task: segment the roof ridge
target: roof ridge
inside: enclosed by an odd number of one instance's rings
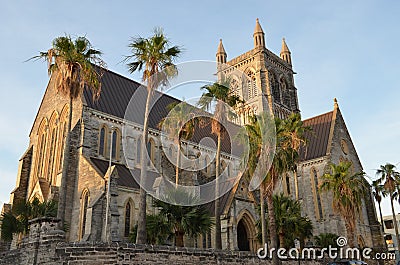
[[[302,120],[303,122],[311,120],[325,115],[331,114],[333,113],[333,109],[332,111],[328,111],[328,112],[317,115],[306,119]]]

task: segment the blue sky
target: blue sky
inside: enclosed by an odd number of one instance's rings
[[[366,172],[370,177],[375,178],[375,169],[387,162],[400,163],[399,148],[400,111],[399,107],[400,85],[399,77],[400,65],[397,49],[400,41],[399,23],[400,1],[386,1],[242,1],[235,3],[231,1],[137,1],[69,1],[18,1],[3,3],[0,13],[0,91],[2,96],[0,100],[0,203],[8,201],[10,191],[14,188],[19,159],[28,145],[28,135],[48,80],[46,66],[44,62],[23,61],[49,48],[53,38],[67,33],[73,35],[86,35],[95,47],[103,51],[109,69],[128,76],[128,71],[121,61],[129,52],[127,45],[131,37],[148,36],[155,26],[162,26],[173,43],[182,46],[185,51],[178,62],[193,60],[214,60],[218,41],[222,37],[229,59],[253,48],[252,34],[257,16],[266,34],[267,48],[279,54],[282,37],[285,37],[291,51],[302,116],[306,118],[329,111],[333,108],[333,97],[337,98],[349,130]],[[390,214],[390,204],[386,200],[383,206],[384,214]]]

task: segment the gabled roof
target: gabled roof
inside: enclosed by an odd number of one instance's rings
[[[98,100],[94,101],[92,97],[92,93],[87,89],[83,92],[85,105],[95,110],[120,118],[129,120],[138,124],[143,124],[147,92],[146,88],[139,83],[104,68],[104,70],[101,80],[102,86],[101,94]],[[149,127],[153,129],[157,130],[161,120],[168,115],[168,106],[172,103],[180,103],[181,101],[159,91],[155,91],[152,99],[149,118]],[[230,153],[235,150],[236,155],[241,155],[242,149],[232,138],[236,135],[240,127],[232,123],[228,123],[227,126],[232,134],[223,138],[221,148],[223,152]],[[206,125],[208,126],[195,128],[194,134],[191,141],[198,143],[206,137],[211,137],[216,144],[217,140],[216,135],[212,134],[210,124]],[[209,141],[204,141],[202,144],[214,149],[216,147]],[[128,104],[132,99],[135,104]]]
[[[135,180],[130,171],[125,165],[113,163],[111,164],[117,168],[119,178],[117,180],[118,185],[130,188],[140,189],[138,184]],[[92,157],[88,160],[98,169],[102,175],[103,176],[105,175],[107,171],[109,166],[109,162],[108,161]],[[140,170],[136,169],[134,170],[137,170],[140,175]]]
[[[327,152],[328,147],[331,128],[332,123],[333,111],[332,111],[304,120],[304,126],[308,126],[312,129],[304,134],[307,141],[307,148],[302,147],[300,150],[300,161],[304,161],[313,159],[325,156]]]

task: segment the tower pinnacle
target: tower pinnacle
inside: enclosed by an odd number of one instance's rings
[[[226,63],[227,55],[227,54],[224,48],[222,41],[222,39],[220,39],[220,40],[217,51],[216,56],[217,62],[220,63]]]
[[[280,54],[280,58],[286,62],[290,65],[292,65],[291,58],[291,53],[286,43],[285,38],[283,38],[282,41],[282,46]]]
[[[265,40],[264,35],[265,35],[263,31],[259,22],[259,21],[258,17],[256,20],[256,24],[253,35],[254,43],[254,47],[257,48],[265,48]]]

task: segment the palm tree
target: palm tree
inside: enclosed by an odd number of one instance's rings
[[[240,143],[241,142],[245,149],[242,161],[247,163],[247,174],[243,175],[250,179],[253,175],[257,167],[261,154],[266,151],[267,146],[270,142],[265,141],[267,135],[270,131],[267,125],[270,124],[270,117],[271,116],[264,112],[259,115],[249,117],[249,123],[245,125],[241,128],[236,136]],[[261,240],[263,247],[267,242],[267,231],[265,213],[264,181],[262,181],[260,187],[260,212],[261,234]]]
[[[176,75],[176,70],[173,63],[175,59],[179,56],[181,49],[177,46],[170,47],[170,42],[166,37],[161,29],[154,29],[154,35],[148,38],[133,38],[129,45],[132,53],[124,59],[128,64],[129,71],[132,73],[136,71],[143,71],[142,80],[147,86],[147,96],[144,117],[141,152],[141,164],[140,187],[139,214],[138,218],[137,243],[146,244],[146,192],[143,185],[147,175],[147,158],[146,154],[147,150],[148,132],[148,118],[150,110],[150,104],[153,96],[153,92],[159,88],[161,84],[165,84],[171,76]]]
[[[32,202],[26,201],[21,201],[13,205],[11,211],[3,213],[1,217],[1,239],[5,241],[12,241],[13,235],[19,233],[26,234],[29,229],[29,220],[41,217],[57,217],[57,202],[52,200],[45,202],[41,202],[36,197]]]
[[[277,228],[274,211],[273,198],[273,193],[276,185],[281,175],[290,170],[294,170],[299,156],[299,147],[306,144],[304,134],[309,128],[304,126],[299,113],[292,113],[284,120],[275,117],[276,137],[276,147],[274,156],[271,167],[264,181],[265,188],[264,193],[267,199],[268,218],[271,247],[277,249],[278,241]],[[273,254],[273,264],[278,264],[279,262],[276,253]]]
[[[381,205],[382,197],[385,197],[386,195],[386,191],[384,187],[385,186],[381,184],[380,185],[378,180],[374,180],[376,181],[373,181],[371,186],[372,188],[372,193],[374,197],[378,204],[380,216],[380,220],[382,228],[382,232],[384,232],[384,227],[382,214]]]
[[[226,104],[233,107],[241,102],[238,96],[234,95],[230,92],[229,83],[227,80],[221,80],[220,83],[217,82],[210,85],[206,85],[201,88],[205,91],[199,100],[198,105],[203,109],[209,111],[215,103],[214,115],[211,121],[211,132],[217,136],[217,147],[215,161],[216,165],[215,198],[214,202],[215,206],[215,249],[222,249],[221,228],[219,197],[219,182],[218,178],[220,173],[220,162],[221,144],[221,140],[225,132],[224,125],[227,121],[230,113],[226,107]]]
[[[63,163],[58,212],[57,216],[61,221],[62,226],[65,220],[66,194],[70,152],[70,133],[72,124],[73,104],[74,100],[81,97],[82,93],[85,88],[91,90],[93,95],[93,99],[97,99],[101,91],[101,71],[94,66],[105,67],[105,62],[99,57],[103,54],[94,48],[86,37],[78,37],[74,40],[69,36],[62,36],[54,39],[51,48],[45,52],[40,52],[39,55],[32,58],[39,59],[41,58],[46,60],[48,64],[48,74],[53,78],[57,91],[69,98],[69,117],[67,125],[67,133],[65,139],[63,153]]]
[[[331,233],[322,233],[317,236],[314,237],[316,245],[320,248],[324,248],[328,249],[330,247],[328,246],[334,247],[338,247],[337,244],[337,239],[339,236],[335,234]]]
[[[171,226],[173,231],[174,230],[176,246],[180,247],[184,247],[184,235],[187,235],[191,237],[197,237],[199,234],[208,233],[211,229],[213,222],[209,212],[203,205],[197,205],[198,199],[193,195],[187,193],[183,190],[177,188],[168,192],[162,200],[154,200],[154,207],[159,208],[159,215],[165,216]],[[183,205],[195,205],[193,206],[181,206]],[[171,202],[171,204],[164,202],[166,201]]]
[[[166,131],[171,136],[172,136],[177,147],[177,153],[175,169],[175,186],[177,187],[179,183],[179,176],[181,149],[181,139],[188,140],[193,136],[196,123],[196,120],[190,117],[195,112],[195,107],[190,105],[185,102],[178,103],[170,103],[167,107],[170,111],[167,118],[163,118],[159,125],[159,127]],[[186,119],[190,118],[189,120]]]
[[[158,214],[151,214],[146,216],[146,221],[147,243],[153,245],[157,244],[158,245],[163,245],[168,238],[172,235],[171,231],[172,229],[171,225],[165,216]],[[130,234],[129,239],[130,242],[135,243],[137,234],[137,224],[135,226]]]
[[[322,177],[322,181],[318,189],[323,192],[332,192],[333,198],[332,203],[332,207],[334,211],[343,217],[345,224],[349,245],[350,247],[354,247],[355,241],[355,233],[356,219],[361,210],[362,200],[368,192],[368,188],[364,179],[365,173],[363,172],[352,173],[351,166],[352,168],[352,163],[348,161],[344,161],[337,164],[330,164],[330,171],[327,171]]]
[[[396,169],[395,165],[388,163],[384,164],[386,165],[381,165],[379,170],[375,173],[381,177],[377,180],[379,183],[383,183],[385,191],[389,194],[391,205],[393,219],[396,236],[397,244],[398,245],[400,241],[397,222],[393,202],[396,196],[397,187],[398,187],[400,180],[399,174],[396,170]]]
[[[281,194],[279,195],[274,195],[273,200],[276,223],[277,232],[279,236],[280,248],[291,248],[295,238],[302,240],[308,237],[312,236],[312,224],[310,220],[305,217],[301,216],[301,206],[299,202]]]

